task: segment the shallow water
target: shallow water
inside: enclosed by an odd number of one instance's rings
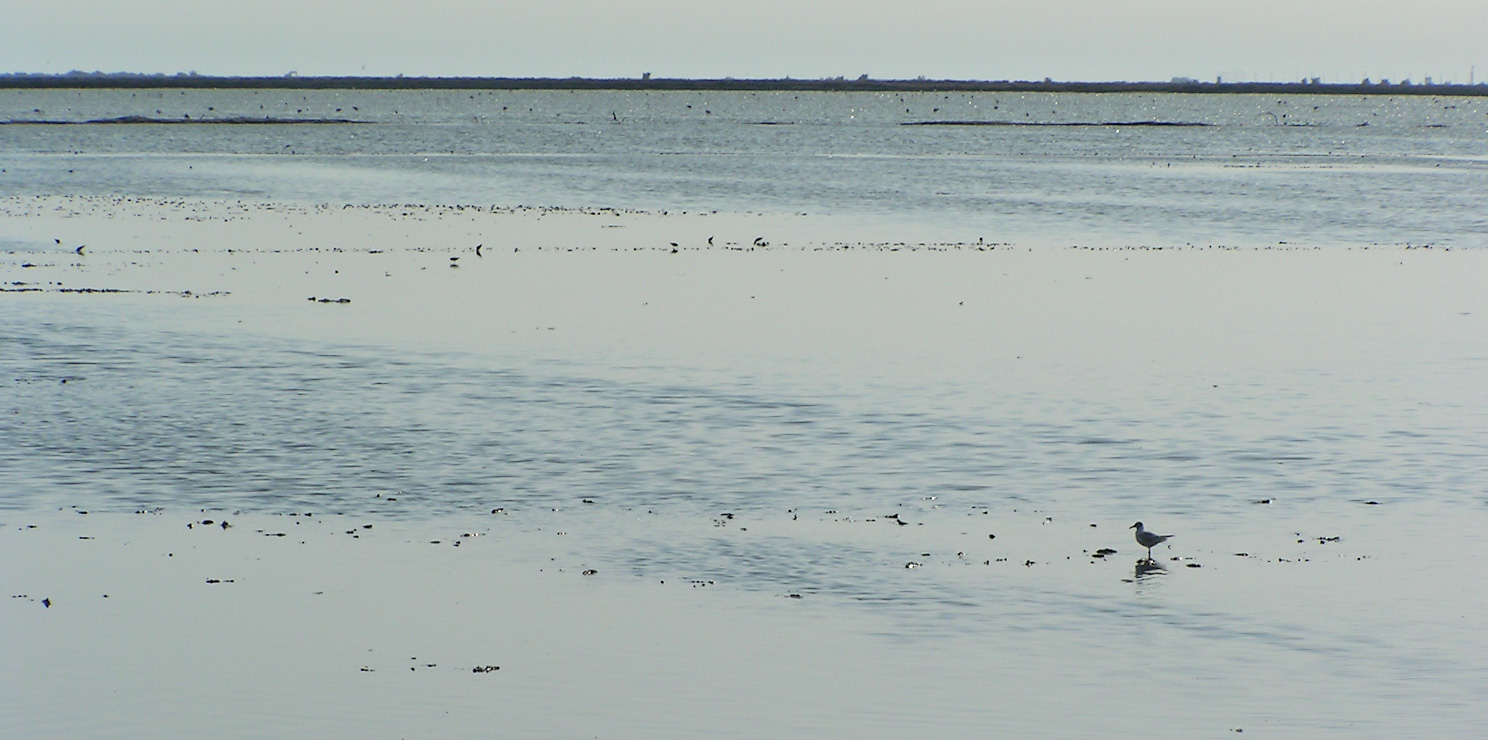
[[[963,240],[1065,245],[1310,245],[1425,244],[1488,247],[1488,107],[1482,98],[1096,94],[963,94],[353,91],[53,91],[6,91],[0,97],[0,121],[82,122],[131,115],[181,123],[130,125],[8,125],[0,145],[0,195],[116,193],[322,203],[449,203],[794,213],[840,216],[839,238]],[[236,119],[353,120],[359,123],[204,125],[187,121]],[[947,121],[1016,124],[993,126],[907,125]],[[1087,125],[1156,122],[1199,126]]]
[[[1417,258],[1398,252],[1315,256],[1311,253],[1148,255],[973,253],[959,255],[789,252],[675,257],[666,269],[647,255],[509,256],[423,278],[422,300],[385,287],[353,290],[359,301],[344,308],[249,297],[11,295],[3,321],[7,440],[20,453],[4,465],[13,503],[44,502],[103,477],[114,489],[78,502],[124,510],[170,505],[267,510],[365,510],[374,494],[406,493],[399,510],[411,516],[590,499],[600,505],[695,514],[811,508],[870,511],[931,500],[964,504],[1076,501],[1083,507],[1196,508],[1224,516],[1247,507],[1259,489],[1300,503],[1375,500],[1481,504],[1485,462],[1484,301],[1473,289],[1480,253],[1438,253]],[[321,273],[403,275],[425,257],[417,253],[317,256]],[[620,285],[651,281],[640,297],[595,295],[594,274]],[[256,269],[284,273],[306,258],[266,254]],[[1222,285],[1240,296],[1201,307],[1187,297]],[[1325,276],[1334,283],[1328,296],[1279,292]],[[731,285],[749,292],[747,315],[719,293]],[[1393,270],[1401,271],[1388,292],[1367,292]],[[1005,272],[1022,287],[987,288]],[[234,277],[245,290],[261,279],[250,271]],[[769,287],[755,275],[796,275]],[[501,317],[521,308],[532,313],[509,323]],[[147,261],[135,273],[167,271]],[[500,287],[528,283],[532,295]]]
[[[1153,129],[1121,144],[1113,132],[1049,127],[990,132],[900,126],[883,100],[844,122],[742,127],[774,111],[741,97],[734,125],[776,148],[758,181],[785,182],[783,196],[732,184],[718,141],[679,138],[697,151],[672,157],[652,138],[633,159],[567,151],[547,170],[480,157],[424,177],[388,156],[364,172],[356,154],[222,153],[224,130],[188,126],[7,128],[5,188],[0,284],[0,317],[0,626],[26,638],[0,651],[0,734],[32,737],[311,734],[326,736],[906,737],[1116,737],[1250,735],[1293,737],[1476,736],[1488,694],[1484,527],[1488,522],[1488,305],[1485,251],[1366,247],[1408,239],[1369,220],[1342,227],[1308,217],[1373,187],[1445,205],[1426,214],[1382,210],[1370,219],[1423,223],[1433,242],[1479,245],[1474,138],[1438,136],[1427,101],[1404,102],[1385,163],[1289,166],[1272,150],[1260,171],[1220,165],[1226,147],[1259,135],[1245,109],[1117,107],[1123,117],[1210,116],[1216,129]],[[1227,141],[1190,175],[1227,181],[1219,243],[1249,243],[1270,230],[1294,233],[1285,249],[1083,250],[1084,233],[1187,240],[1200,230],[1188,216],[1130,220],[1092,206],[1114,184],[1161,205],[1139,152],[1213,134]],[[1011,136],[1053,150],[1033,165],[1022,154],[975,152],[963,161],[1040,181],[1031,204],[979,215],[972,199],[940,211],[913,193],[934,153],[861,156],[861,141],[908,130],[932,152]],[[650,213],[322,209],[235,201],[244,193],[293,200],[503,200],[501,180],[589,208],[623,192]],[[980,219],[1034,232],[1060,222],[1034,245],[979,245]],[[459,135],[462,102],[422,113],[444,116],[391,145]],[[1128,527],[1135,519],[1174,537],[1146,565]],[[1369,109],[1294,132],[1306,151]],[[661,214],[680,203],[734,205],[724,214]],[[37,153],[72,135],[85,154]],[[859,220],[879,190],[895,210]],[[1328,181],[1317,198],[1285,198],[1303,184]],[[592,99],[544,115],[594,110]],[[637,107],[687,104],[662,96]],[[774,244],[745,252],[756,233]]]
[[[496,564],[530,574],[501,584],[577,612],[512,618],[530,647],[487,643],[479,615],[504,603],[462,591],[440,634],[405,652],[463,656],[480,644],[506,657],[502,698],[448,676],[384,707],[369,703],[344,676],[397,667],[346,646],[320,648],[305,670],[343,675],[318,691],[327,706],[393,725],[475,735],[492,701],[516,727],[683,737],[702,727],[728,737],[758,726],[782,735],[896,736],[914,726],[965,738],[993,729],[1031,736],[1128,735],[1126,722],[1161,721],[1185,732],[1265,731],[1291,737],[1379,735],[1424,727],[1441,736],[1471,736],[1481,715],[1484,596],[1466,585],[1483,577],[1487,421],[1478,254],[1392,252],[1152,255],[1138,269],[1099,253],[969,255],[956,271],[1088,277],[1119,295],[1160,303],[1197,289],[1218,259],[1240,293],[1325,270],[1336,281],[1334,311],[1308,316],[1283,297],[1250,317],[1262,337],[1129,333],[1115,350],[1094,345],[1111,325],[1051,309],[1073,298],[1033,284],[1016,301],[1045,294],[1041,343],[1027,343],[1012,326],[949,323],[919,339],[934,313],[843,339],[833,356],[814,356],[765,310],[731,340],[735,353],[695,352],[729,315],[703,311],[626,352],[600,351],[574,326],[567,294],[555,293],[545,308],[572,339],[502,339],[498,329],[421,342],[379,325],[367,298],[352,304],[371,329],[340,340],[315,310],[256,305],[246,297],[24,295],[7,297],[0,434],[11,453],[0,463],[11,564],[35,558],[30,529],[165,546],[158,535],[127,535],[129,512],[150,511],[174,532],[196,510],[237,521],[224,544],[193,546],[286,606],[305,596],[278,590],[305,558],[343,594],[335,604],[403,624],[429,589],[467,589]],[[785,251],[743,257],[760,268],[803,270],[842,290],[882,253]],[[399,536],[376,547],[344,539],[292,556],[251,535],[292,514],[322,540],[365,521]],[[590,269],[655,271],[650,256],[602,253],[497,268],[537,284]],[[937,252],[901,254],[896,311],[949,288]],[[264,685],[210,679],[186,695],[249,718],[277,696]],[[1157,550],[1160,568],[1143,567],[1127,526],[1136,517],[1179,536]],[[348,594],[325,560],[378,563],[382,585]],[[603,612],[627,615],[584,653],[557,647]],[[637,654],[622,646],[695,609],[701,622],[676,623],[659,653]],[[139,572],[97,586],[123,592],[190,587]],[[222,659],[260,677],[306,660],[268,648],[280,662],[260,665],[232,649]],[[792,640],[698,668],[697,640],[728,652],[795,634]],[[563,575],[594,568],[618,591],[572,594]],[[664,305],[707,269],[652,284],[651,298]],[[1392,294],[1364,292],[1390,263],[1411,262]],[[433,561],[418,546],[459,541],[456,531],[485,536]],[[436,302],[388,306],[429,323],[447,317]],[[31,594],[48,567],[10,570],[17,593]],[[31,655],[13,664],[65,682],[76,677]],[[1186,316],[1199,332],[1226,331],[1226,311]],[[1122,275],[1162,274],[1157,295],[1134,292]],[[589,685],[583,711],[542,697]],[[98,569],[85,550],[57,555],[78,574]],[[400,640],[353,629],[377,657]],[[9,620],[33,625],[33,600],[12,601]],[[49,734],[33,713],[7,719],[26,733]],[[337,255],[342,269],[372,258],[398,272],[388,255]],[[446,289],[487,273],[445,270]],[[1434,285],[1439,306],[1426,307],[1413,284]],[[327,713],[307,708],[296,728],[324,723]],[[551,581],[527,582],[532,569],[557,569]],[[996,348],[956,359],[978,340]],[[158,656],[123,652],[125,665]],[[800,313],[803,332],[823,316]],[[461,719],[432,719],[440,705]]]

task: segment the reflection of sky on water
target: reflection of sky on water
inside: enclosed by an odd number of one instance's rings
[[[140,697],[184,696],[162,716],[191,717],[204,705],[250,718],[311,696],[286,717],[332,729],[329,707],[379,729],[452,711],[459,729],[502,727],[633,728],[635,736],[739,735],[742,727],[772,736],[1039,735],[1116,735],[1145,721],[1203,736],[1242,727],[1345,737],[1368,729],[1467,735],[1481,722],[1484,675],[1481,583],[1485,420],[1479,253],[1420,251],[1093,253],[1068,249],[987,253],[597,253],[473,258],[457,220],[422,236],[383,233],[345,253],[297,252],[289,231],[339,221],[246,208],[199,234],[241,237],[237,223],[276,224],[271,250],[228,256],[219,243],[123,242],[80,259],[47,237],[0,261],[7,282],[227,288],[231,296],[11,294],[0,312],[0,514],[44,522],[42,547],[7,526],[0,561],[16,594],[52,594],[52,609],[13,597],[1,618],[78,659],[25,654],[28,699],[0,707],[26,736],[42,725],[26,710],[66,701],[136,721]],[[1460,236],[1477,227],[1480,172],[1466,164],[1421,171],[1423,151],[1458,145],[1403,125],[1352,143],[1378,159],[1350,166],[1349,151],[1304,161],[1326,130],[989,131],[899,127],[886,103],[848,125],[666,127],[542,140],[535,110],[517,131],[559,152],[480,152],[487,129],[387,126],[392,155],[221,155],[226,129],[18,129],[6,147],[56,136],[94,154],[2,154],[21,191],[152,191],[317,200],[538,200],[538,195],[583,206],[730,202],[736,210],[817,207],[923,223],[927,241],[950,221],[1078,233],[1205,234],[1240,242],[1307,223],[1311,240],[1361,245],[1348,223],[1355,207],[1402,226],[1368,238],[1389,242],[1418,227]],[[1257,155],[1158,166],[1135,155],[1144,146],[1199,146],[1211,136],[1269,146]],[[498,685],[406,671],[410,659],[504,664]],[[1146,568],[1126,526],[1138,518],[1182,537],[1159,547]],[[155,202],[118,207],[138,222],[163,209],[176,222],[224,208],[194,201],[176,212]],[[647,215],[615,231],[725,228]],[[233,530],[186,531],[179,517],[230,515]],[[167,157],[129,152],[142,142],[201,152]],[[117,215],[99,201],[78,201],[81,221]],[[317,127],[295,146],[347,146]],[[349,306],[307,305],[309,294],[357,296]],[[765,220],[776,242],[801,242],[800,233]],[[1411,198],[1440,198],[1440,210],[1415,212]],[[1133,690],[1174,701],[1130,703]],[[275,527],[314,535],[265,539]]]

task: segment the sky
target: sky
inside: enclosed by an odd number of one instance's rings
[[[351,75],[583,77],[660,77],[813,78],[868,75],[876,79],[1167,80],[1176,77],[1238,81],[1292,81],[1318,76],[1327,82],[1357,82],[1363,78],[1464,83],[1488,79],[1488,1],[1480,0],[722,0],[549,0],[529,2],[450,0],[4,0],[0,5],[0,73],[117,72],[228,75]]]

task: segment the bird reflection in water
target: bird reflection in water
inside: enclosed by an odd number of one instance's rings
[[[1139,580],[1147,577],[1161,575],[1166,575],[1167,571],[1166,567],[1154,560],[1144,558],[1136,561],[1135,568],[1135,578]]]

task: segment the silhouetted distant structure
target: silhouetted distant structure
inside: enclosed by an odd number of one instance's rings
[[[1179,76],[1165,82],[1084,82],[985,80],[889,80],[868,78],[780,79],[707,79],[655,78],[646,72],[639,78],[406,77],[308,76],[293,74],[276,77],[217,77],[194,74],[159,75],[73,72],[61,75],[21,74],[0,75],[0,88],[119,88],[272,89],[459,89],[482,90],[659,90],[748,91],[1067,92],[1241,93],[1370,94],[1488,96],[1488,83],[1435,84],[1428,78],[1424,85],[1405,80],[1397,84],[1385,79],[1354,84],[1324,83],[1317,76],[1298,82],[1225,82],[1219,77],[1212,83]]]

